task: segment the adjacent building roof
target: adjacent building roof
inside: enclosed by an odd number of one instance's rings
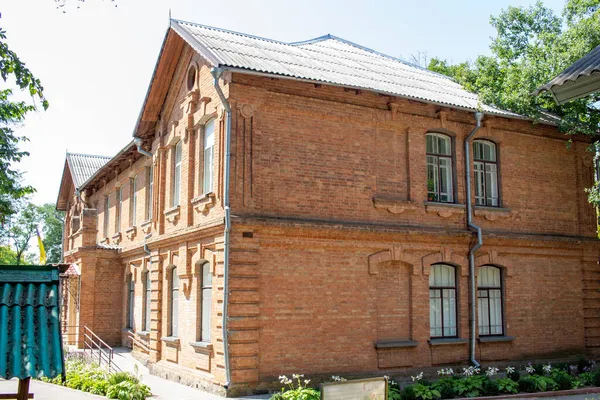
[[[225,67],[242,71],[251,71],[360,89],[438,104],[466,110],[479,110],[489,114],[521,118],[519,115],[480,103],[476,94],[470,92],[448,77],[378,52],[332,35],[327,35],[303,42],[287,43],[193,23],[176,20],[172,20],[171,28],[214,66]]]
[[[95,173],[111,159],[111,157],[86,154],[68,153],[67,152],[66,159],[69,166],[75,187],[79,188]]]
[[[39,377],[44,376],[52,378],[64,373],[64,362],[60,324],[59,301],[59,266],[0,266],[0,377],[7,379],[15,377],[22,379],[29,377]]]
[[[572,100],[586,96],[594,92],[600,91],[600,44],[586,55],[577,61],[558,75],[547,84],[537,89],[535,95],[543,91],[550,91],[559,105]]]

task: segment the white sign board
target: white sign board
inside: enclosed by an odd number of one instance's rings
[[[376,378],[327,383],[322,385],[321,396],[322,400],[387,400],[387,380],[382,377],[380,378]]]

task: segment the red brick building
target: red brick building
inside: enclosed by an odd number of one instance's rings
[[[585,139],[574,137],[571,146],[551,121],[540,123],[478,103],[477,97],[447,78],[333,36],[290,44],[174,20],[167,32],[131,143],[111,159],[68,154],[57,206],[67,212],[65,231],[65,261],[78,264],[81,274],[81,294],[73,325],[86,325],[110,344],[129,343],[128,332],[148,343],[151,372],[216,392],[236,394],[268,388],[280,374],[301,373],[312,376],[394,375],[432,367],[568,357],[593,352],[600,346],[599,255],[594,209],[587,203],[584,189],[593,183],[593,156]],[[482,246],[478,246],[477,229],[481,229]]]

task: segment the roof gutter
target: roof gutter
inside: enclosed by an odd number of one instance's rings
[[[475,112],[476,126],[466,138],[464,143],[465,159],[465,178],[466,194],[467,216],[467,227],[477,233],[477,243],[469,249],[469,272],[470,294],[470,361],[475,366],[479,368],[480,364],[476,359],[476,290],[475,267],[475,254],[479,248],[483,246],[482,237],[482,229],[472,222],[473,211],[471,201],[471,182],[470,171],[471,167],[470,158],[470,144],[472,139],[475,134],[481,127],[481,122],[484,116],[482,112]]]
[[[230,236],[231,226],[230,199],[230,166],[231,118],[231,109],[229,103],[222,90],[218,82],[224,71],[221,67],[212,67],[211,72],[214,79],[213,84],[218,95],[226,111],[226,118],[225,141],[224,150],[225,154],[224,165],[223,195],[225,218],[224,241],[223,301],[222,330],[223,347],[226,381],[224,385],[225,389],[228,389],[231,383],[231,373],[229,361],[228,336],[228,329],[227,325],[228,321],[229,271]]]
[[[142,139],[138,137],[134,137],[133,143],[136,145],[137,149],[138,152],[143,155],[151,158],[153,157],[152,153],[151,153],[147,151],[142,148],[143,143],[143,139]]]

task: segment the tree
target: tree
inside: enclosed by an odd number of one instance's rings
[[[43,226],[42,230],[43,234],[43,242],[47,257],[47,263],[57,263],[61,261],[62,249],[62,231],[64,220],[64,212],[57,211],[54,204],[50,203],[47,203],[38,207],[38,211],[41,217]]]
[[[36,235],[36,230],[38,226],[42,221],[42,217],[37,206],[31,203],[25,204],[21,203],[20,208],[18,212],[8,217],[5,223],[6,227],[6,232],[5,239],[7,244],[11,246],[15,256],[14,264],[18,265],[26,263],[26,253],[30,246],[31,239]]]
[[[568,0],[560,17],[540,2],[530,7],[509,7],[490,20],[497,33],[490,45],[492,56],[481,55],[473,62],[454,64],[435,58],[431,59],[428,68],[453,78],[467,89],[478,93],[482,102],[538,120],[544,117],[544,111],[548,111],[560,117],[559,128],[567,134],[588,134],[594,143],[589,149],[595,151],[595,144],[599,139],[598,132],[600,116],[595,104],[600,100],[599,93],[558,106],[548,92],[533,97],[534,90],[546,83],[559,73],[600,44],[600,0]],[[592,196],[599,191],[597,182],[591,191],[590,200],[599,204],[600,196]]]
[[[13,91],[9,88],[0,89],[0,225],[11,215],[15,213],[14,204],[21,199],[35,190],[30,186],[23,186],[21,182],[21,173],[15,168],[15,164],[29,154],[19,149],[19,143],[28,140],[24,137],[16,135],[14,131],[14,126],[22,123],[27,113],[36,110],[35,98],[39,100],[44,109],[48,108],[48,103],[43,94],[43,88],[40,82],[31,72],[19,58],[8,46],[6,42],[6,32],[0,28],[0,75],[6,84],[14,84],[22,90],[27,90],[32,97],[32,102],[12,101]]]

